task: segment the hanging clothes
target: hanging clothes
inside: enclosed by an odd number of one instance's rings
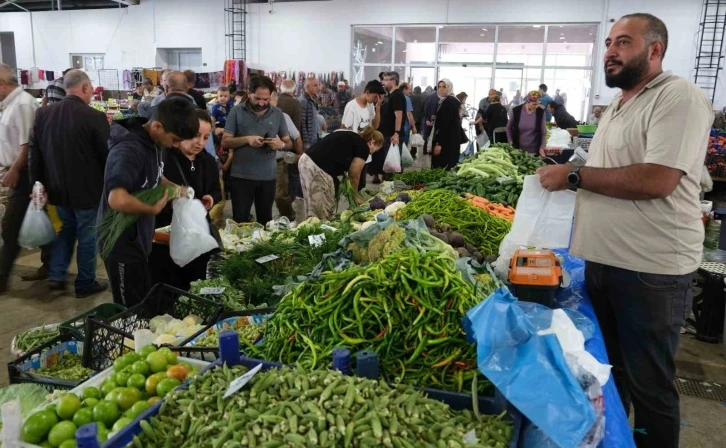
[[[122,74],[123,84],[125,90],[131,90],[135,88],[135,85],[130,71],[128,70],[124,70]]]
[[[42,81],[43,80],[45,80],[45,70],[39,69],[38,72],[38,79]]]
[[[143,77],[146,78],[150,78],[153,84],[153,85],[157,85],[159,81],[158,74],[158,72],[152,69],[143,69]]]
[[[210,88],[210,73],[198,73],[197,76],[195,86],[197,89]]]
[[[30,83],[29,81],[30,79],[28,70],[21,70],[20,73],[20,83],[23,85],[29,85]]]
[[[54,80],[55,79],[54,74],[54,72],[49,70],[50,71],[45,71],[45,80],[49,82]]]

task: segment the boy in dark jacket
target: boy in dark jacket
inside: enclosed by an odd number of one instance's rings
[[[155,205],[147,205],[133,196],[140,191],[156,187],[162,181],[163,167],[163,157],[162,148],[177,147],[181,141],[196,137],[199,127],[194,104],[183,99],[173,98],[162,101],[155,109],[150,120],[138,117],[112,123],[109,144],[110,150],[106,164],[102,199],[97,218],[97,225],[101,223],[105,212],[110,209],[129,214],[139,215],[137,222],[123,233],[104,262],[115,302],[130,307],[140,302],[151,288],[148,263],[155,226],[155,217],[166,205],[168,198],[166,193]]]

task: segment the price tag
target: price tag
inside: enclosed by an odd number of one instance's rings
[[[260,363],[248,372],[232,381],[229,386],[223,397],[224,400],[238,391],[253,378],[254,375],[262,368],[262,364]]]
[[[502,176],[496,179],[500,184],[504,184],[503,183],[513,179],[512,177],[506,176]]]
[[[264,264],[277,259],[280,258],[276,255],[272,254],[270,255],[264,256],[257,259],[255,261],[260,264]]]
[[[338,230],[336,228],[326,224],[322,224],[320,229],[332,231],[334,232]]]
[[[324,243],[326,239],[324,234],[319,234],[317,235],[310,235],[308,236],[309,244],[314,247],[319,247]]]
[[[226,289],[226,287],[205,287],[200,290],[199,294],[202,295],[218,295],[223,293]]]

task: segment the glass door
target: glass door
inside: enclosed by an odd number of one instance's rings
[[[453,84],[455,95],[462,92],[467,93],[466,109],[467,113],[462,120],[462,126],[471,140],[475,137],[474,122],[478,107],[480,101],[488,96],[488,92],[491,87],[492,81],[492,69],[491,64],[476,64],[458,63],[450,64],[442,63],[439,68],[439,79],[448,78]],[[466,146],[464,143],[461,149],[465,150]]]
[[[524,65],[506,64],[509,65],[514,65],[514,67],[510,67],[500,68],[499,63],[495,72],[495,90],[503,92],[502,99],[502,104],[509,107],[509,101],[514,98],[517,92],[522,92],[524,81]]]

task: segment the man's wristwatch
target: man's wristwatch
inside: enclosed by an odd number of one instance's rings
[[[579,173],[581,166],[577,166],[568,174],[567,178],[567,182],[570,187],[578,188],[580,186],[581,178]]]

